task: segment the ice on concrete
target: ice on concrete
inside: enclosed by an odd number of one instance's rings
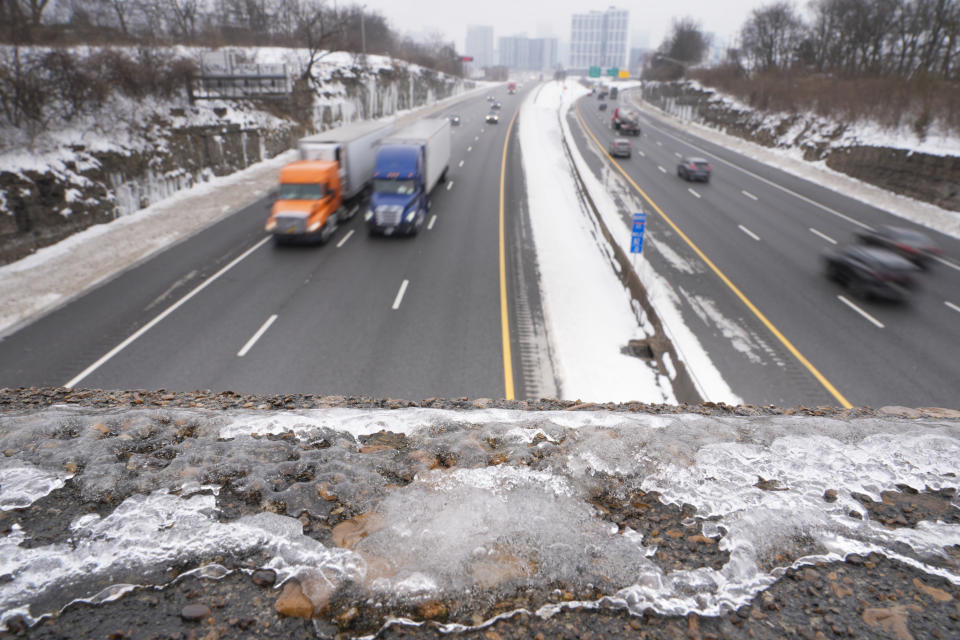
[[[109,492],[118,504],[103,515],[89,514],[73,519],[66,543],[21,545],[31,534],[16,526],[0,539],[0,574],[12,577],[0,585],[0,622],[29,606],[32,618],[51,613],[72,601],[120,597],[130,583],[164,584],[167,565],[206,567],[215,556],[254,557],[278,571],[281,581],[291,577],[337,586],[348,582],[363,585],[373,600],[392,604],[405,599],[497,597],[518,586],[550,592],[556,584],[605,586],[605,602],[641,612],[716,614],[747,602],[779,577],[787,565],[842,559],[847,553],[877,551],[960,585],[960,576],[943,549],[960,543],[960,524],[927,521],[897,529],[849,513],[864,510],[854,493],[881,500],[881,493],[905,486],[918,490],[956,488],[960,445],[960,420],[659,415],[594,411],[584,415],[561,412],[322,409],[300,412],[168,410],[102,411],[55,407],[40,411],[0,415],[0,451],[13,452],[0,459],[0,503],[5,511],[26,508],[44,495],[55,494],[70,468],[79,493],[92,502]],[[730,559],[719,569],[666,570],[656,564],[656,547],[633,530],[619,531],[590,502],[610,480],[623,491],[658,492],[665,503],[694,505],[705,535],[716,537]],[[318,487],[357,513],[377,514],[378,524],[352,548],[341,548],[306,537],[296,516],[305,511],[323,520],[332,508]],[[217,496],[230,492],[259,497],[259,504],[285,504],[283,515],[263,512],[222,522]],[[403,440],[394,446],[363,448],[365,440],[384,430]],[[447,467],[427,463],[426,458],[443,453]],[[758,476],[777,485],[776,492],[758,487]],[[827,489],[838,491],[835,503],[823,499]],[[787,561],[781,557],[785,549],[798,549]],[[593,600],[571,606],[606,606]]]

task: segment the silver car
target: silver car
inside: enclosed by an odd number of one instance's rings
[[[610,155],[616,157],[631,158],[632,146],[630,141],[623,138],[615,138],[610,145]]]

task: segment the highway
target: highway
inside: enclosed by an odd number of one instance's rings
[[[731,387],[746,403],[779,405],[957,406],[960,368],[960,240],[924,229],[944,251],[944,258],[920,276],[921,287],[905,305],[858,299],[824,277],[821,253],[829,247],[852,241],[855,230],[887,224],[920,228],[911,222],[706,141],[655,118],[643,116],[641,138],[629,138],[634,144],[631,159],[613,159],[605,152],[616,133],[611,128],[612,109],[601,111],[594,96],[580,99],[568,118],[577,145],[591,167],[620,202],[625,225],[632,210],[648,211],[649,241],[643,250],[657,272],[671,284],[685,318]],[[706,157],[714,166],[710,183],[686,182],[675,175],[678,158],[690,155]]]
[[[511,359],[517,325],[509,300],[523,270],[509,240],[522,229],[515,214],[522,192],[516,143],[507,146],[507,133],[524,94],[508,95],[503,86],[494,92],[503,104],[501,124],[485,124],[488,103],[482,94],[443,110],[441,116],[459,112],[463,124],[452,128],[452,155],[447,180],[435,187],[425,228],[415,238],[369,237],[361,213],[344,223],[326,246],[276,246],[263,230],[269,202],[258,201],[144,263],[133,268],[0,341],[0,387],[49,385],[109,389],[227,390],[269,394],[312,393],[419,399],[430,397],[510,397],[527,392],[521,359]]]

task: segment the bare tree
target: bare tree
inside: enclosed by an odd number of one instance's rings
[[[327,8],[324,0],[289,0],[286,7],[293,23],[295,43],[307,49],[308,55],[307,62],[301,74],[301,79],[310,79],[313,65],[321,58],[329,53],[330,43],[341,34],[343,26],[343,16]]]
[[[22,13],[29,16],[31,26],[40,26],[43,14],[49,3],[49,0],[14,0],[20,3]]]
[[[672,31],[660,46],[659,53],[663,55],[685,64],[695,64],[702,61],[709,46],[709,39],[703,32],[699,22],[689,16],[685,18],[673,21]]]
[[[754,10],[741,31],[742,47],[754,66],[765,70],[789,68],[792,64],[797,50],[804,36],[804,24],[790,2],[786,0],[781,1]]]

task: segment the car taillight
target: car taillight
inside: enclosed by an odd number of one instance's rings
[[[904,251],[911,254],[918,253],[917,249],[909,245],[899,243],[895,245],[897,249]]]
[[[690,169],[695,171],[696,169],[697,171],[697,167],[695,163],[691,163],[689,166]]]
[[[712,171],[712,166],[708,164],[707,166],[706,164],[706,170],[708,171]]]

